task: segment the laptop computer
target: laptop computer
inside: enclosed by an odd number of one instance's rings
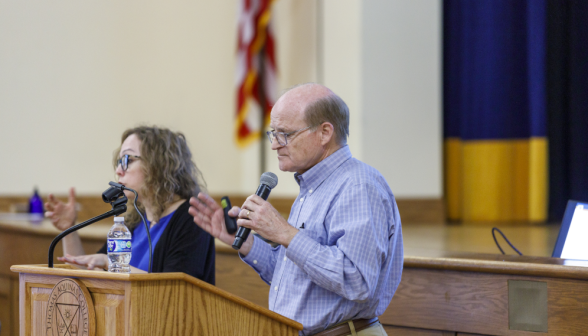
[[[569,200],[567,205],[562,223],[552,256],[565,259],[588,260],[588,203],[579,201]]]

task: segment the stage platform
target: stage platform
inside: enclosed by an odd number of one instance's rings
[[[426,224],[420,223],[403,223],[403,232],[405,255],[420,256],[435,256],[445,252],[463,252],[500,254],[500,250],[496,247],[491,231],[493,227],[499,228],[519,251],[528,256],[547,257],[551,256],[559,230],[561,224],[511,223],[443,223],[439,222]],[[516,254],[497,232],[496,237],[506,254]]]

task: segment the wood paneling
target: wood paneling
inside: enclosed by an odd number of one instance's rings
[[[12,319],[11,312],[12,308],[11,303],[11,279],[7,276],[0,276],[0,321],[1,327],[0,332],[0,336],[11,336]]]
[[[0,336],[14,336],[18,335],[18,276],[12,277],[0,275],[0,323],[2,323],[2,327],[0,331]]]
[[[10,307],[11,313],[11,326],[10,324],[11,335],[15,336],[19,334],[19,321],[20,319],[18,306],[19,302],[19,278],[11,278],[11,297],[10,299],[11,303]]]
[[[258,314],[244,306],[236,306],[226,299],[221,299],[213,293],[187,283],[176,280],[153,282],[148,281],[135,283],[132,287],[138,289],[133,291],[132,302],[150,302],[133,310],[132,320],[139,320],[145,316],[152,316],[156,313],[159,318],[147,320],[143,318],[141,323],[134,324],[133,334],[142,335],[150,334],[159,335],[201,335],[208,334],[229,335],[237,333],[241,335],[296,335],[295,330],[264,315]],[[167,307],[163,310],[159,307]]]
[[[28,198],[31,196],[27,197],[21,195],[17,195],[11,196],[5,195],[0,197],[0,212],[11,212],[13,208],[11,208],[14,204],[23,203],[28,203]]]
[[[124,295],[114,294],[104,294],[109,291],[119,292],[119,290],[109,288],[121,288],[120,284],[117,281],[113,284],[103,280],[91,279],[83,279],[81,283],[88,283],[93,285],[102,293],[94,293],[88,288],[94,304],[96,320],[96,335],[124,335],[124,324],[119,323],[124,320]],[[27,275],[23,277],[27,285],[27,291],[31,295],[27,295],[25,301],[25,314],[30,317],[31,328],[25,329],[25,334],[46,336],[46,315],[48,300],[54,285],[64,278],[60,277],[45,277],[41,275]]]
[[[12,225],[4,223],[0,223],[0,321],[2,325],[0,336],[19,336],[19,285],[18,274],[10,271],[10,266],[16,264],[38,264],[47,263],[48,246],[56,235],[55,231],[46,230],[38,226],[48,224],[33,224],[25,222]],[[89,238],[86,233],[81,232],[84,249],[89,252],[97,251],[104,243],[105,235],[100,234],[97,240],[92,233]],[[62,256],[62,250],[60,242],[55,249],[55,257]],[[57,258],[53,262],[58,263]]]
[[[21,232],[8,230],[2,230],[0,227],[0,274],[15,276],[9,270],[10,266],[16,264],[24,264],[35,263],[33,264],[47,263],[48,247],[55,236],[51,235],[37,235],[24,231]],[[82,239],[84,249],[89,253],[93,253],[101,248],[105,241],[105,237],[100,240],[96,240]],[[58,264],[57,256],[63,255],[61,242],[55,247],[54,262]]]
[[[445,208],[443,199],[403,199],[396,199],[401,219],[403,224],[408,223],[443,223],[445,220]],[[287,217],[290,212],[292,205],[296,197],[270,197],[268,201],[282,214]],[[235,206],[241,206],[249,195],[245,196],[234,195],[230,195],[231,203]],[[218,203],[223,195],[213,195],[214,198]]]
[[[403,223],[443,223],[445,219],[445,209],[443,199],[401,199],[396,199],[401,217]],[[75,198],[80,207],[78,214],[78,221],[83,221],[108,211],[111,210],[110,205],[103,202],[100,195],[82,195]],[[294,201],[296,197],[270,197],[269,201],[279,212],[287,217]],[[0,212],[9,212],[13,204],[27,204],[29,196],[16,195],[14,196],[0,196]],[[234,195],[229,195],[231,202],[234,206],[241,206],[249,195]],[[211,195],[219,204],[221,197],[226,195]],[[67,199],[67,195],[58,195],[57,198],[65,202]],[[42,195],[45,202],[47,198],[47,195]],[[103,222],[109,221],[105,219]]]
[[[108,294],[102,293],[109,291],[100,288],[100,293],[93,292],[89,287],[93,300],[96,317],[96,336],[107,336],[124,335],[124,324],[118,321],[125,321],[125,307],[124,302],[125,296],[118,294]]]
[[[508,280],[546,281],[548,286],[548,335],[582,335],[588,328],[588,312],[585,308],[588,304],[588,282],[580,280],[500,274],[483,273],[460,271],[434,270],[405,268],[402,281],[386,312],[380,318],[382,323],[400,326],[490,335],[528,335],[529,332],[509,330],[508,323]]]
[[[124,335],[124,324],[119,322],[124,320],[124,295],[97,293],[91,293],[96,315],[96,335]],[[31,332],[31,335],[46,335],[45,316],[47,309],[48,300],[54,285],[48,285],[43,283],[55,283],[62,278],[51,277],[47,280],[42,276],[27,276],[25,280],[32,281],[28,286],[30,289],[30,300],[26,308],[31,317],[32,325],[31,330],[26,329],[25,334]],[[110,287],[118,287],[110,284],[106,281],[100,281],[104,288],[99,288],[101,292],[108,292]],[[97,283],[88,278],[86,282]],[[39,283],[34,282],[39,281]]]
[[[103,202],[101,195],[77,195],[75,201],[79,204],[78,219],[81,222],[98,215],[111,210],[111,206],[108,204]],[[0,197],[0,212],[8,212],[12,210],[16,204],[22,205],[26,208],[30,196],[14,195],[16,196],[4,196]],[[62,195],[58,195],[57,198],[67,203],[67,196]],[[43,201],[47,202],[47,195],[42,195]]]
[[[477,332],[490,329],[504,332],[509,326],[503,322],[508,321],[506,282],[494,281],[480,274],[472,273],[465,278],[461,273],[447,271],[439,272],[428,270],[404,269],[402,280],[387,311],[380,318],[383,323],[402,326],[442,330]],[[485,316],[480,320],[476,320],[474,316]],[[468,310],[468,314],[463,314],[462,309]],[[468,280],[470,284],[465,284],[463,280]],[[406,307],[402,306],[411,303]]]
[[[446,220],[445,211],[445,205],[443,199],[401,199],[396,199],[400,215],[403,224],[410,223],[442,223]]]
[[[40,288],[31,286],[30,291],[31,291],[30,300],[30,310],[32,327],[30,331],[25,329],[25,333],[31,332],[31,336],[46,336],[46,317],[48,302],[51,292],[51,288]]]
[[[249,266],[242,261],[236,252],[232,253],[216,253],[216,286],[231,293],[241,297],[263,307],[268,308],[269,287],[266,283],[262,281],[258,274]]]

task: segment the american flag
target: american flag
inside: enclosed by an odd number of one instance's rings
[[[239,6],[238,33],[237,66],[236,74],[237,100],[236,141],[241,148],[260,138],[265,128],[269,123],[271,109],[277,98],[277,83],[274,38],[270,23],[272,0],[241,0]]]

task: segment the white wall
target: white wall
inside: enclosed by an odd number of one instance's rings
[[[183,132],[186,136],[212,193],[252,193],[259,182],[258,149],[254,146],[242,151],[236,148],[232,133],[234,116],[234,78],[237,1],[181,1],[123,2],[108,0],[98,2],[59,0],[49,2],[37,0],[22,1],[0,0],[0,195],[28,194],[36,183],[43,193],[65,193],[68,186],[76,186],[81,194],[101,193],[113,177],[111,158],[123,130],[138,124],[158,124]],[[440,6],[438,0],[432,8],[411,1],[301,0],[280,0],[275,3],[274,22],[281,90],[297,83],[321,80],[347,102],[352,112],[350,145],[354,155],[380,169],[399,197],[437,197],[441,195],[440,132]],[[278,172],[276,156],[268,150],[268,169],[278,173],[280,183],[273,194],[293,196],[298,191],[291,174]],[[384,140],[372,128],[393,122],[398,127],[394,135]],[[395,75],[390,82],[374,73]],[[397,45],[408,51],[407,55],[394,51]],[[381,44],[371,38],[374,33],[384,40]],[[420,156],[415,161],[412,156],[417,150]],[[379,155],[386,150],[390,156]]]
[[[361,62],[362,127],[363,131],[361,150],[363,160],[378,169],[386,178],[396,197],[413,198],[425,197],[438,198],[442,197],[442,65],[442,40],[441,1],[422,0],[394,1],[362,1]]]
[[[348,142],[352,154],[358,159],[362,159],[362,152],[363,132],[362,117],[364,112],[362,108],[362,70],[361,58],[363,53],[361,43],[362,20],[361,11],[364,3],[356,0],[324,0],[322,11],[323,17],[323,30],[322,37],[323,43],[321,76],[324,84],[332,90],[346,102],[350,111],[350,134]]]
[[[233,105],[233,74],[236,1],[209,2],[177,1],[131,2],[109,1],[1,1],[0,7],[0,156],[2,160],[0,171],[0,192],[4,194],[29,193],[34,184],[38,184],[42,192],[64,193],[70,185],[75,185],[80,193],[97,193],[103,191],[114,175],[111,165],[111,153],[120,143],[120,135],[124,129],[141,123],[162,125],[184,132],[212,190],[230,190],[239,183],[230,159],[239,153],[226,133],[231,129]],[[217,155],[219,148],[223,148],[224,155]]]
[[[442,9],[440,0],[374,0],[366,1],[344,0],[324,0],[323,15],[323,25],[322,78],[325,85],[331,88],[347,102],[350,110],[350,136],[348,142],[354,156],[377,168],[387,180],[396,196],[402,198],[442,198],[442,135],[441,102]]]
[[[257,187],[259,175],[257,147],[240,152],[232,137],[235,103],[234,77],[237,1],[165,1],[121,3],[116,1],[86,2],[57,0],[50,3],[39,1],[20,2],[0,0],[0,194],[28,194],[36,183],[43,192],[64,193],[70,185],[76,186],[80,194],[101,193],[114,175],[110,164],[112,152],[120,143],[120,135],[124,129],[139,124],[157,124],[184,132],[208,184],[209,191],[215,193],[249,193]],[[313,64],[316,58],[314,35],[316,18],[312,16],[315,7],[312,1],[282,1],[276,3],[275,14],[280,82],[283,88],[302,82],[315,81]],[[283,176],[280,192],[294,194],[293,186]]]

